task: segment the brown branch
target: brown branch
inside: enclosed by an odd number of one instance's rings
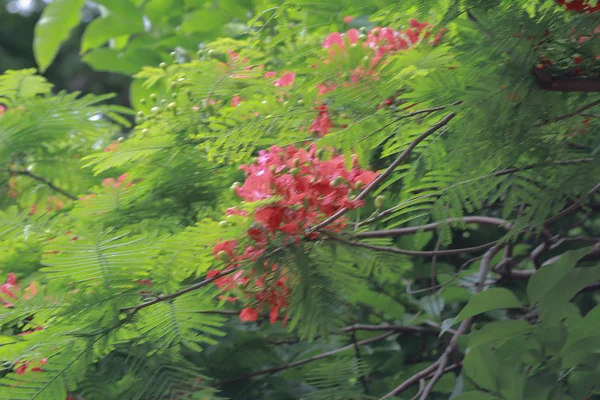
[[[450,122],[456,115],[456,114],[452,112],[447,115],[432,127],[417,138],[409,145],[391,165],[370,184],[356,197],[356,201],[363,199],[393,173],[395,169],[405,161],[416,147],[420,143],[432,134]],[[311,228],[308,233],[311,233],[321,229],[335,221],[348,212],[349,208],[343,208],[327,219]]]
[[[72,200],[78,200],[78,198],[65,190],[57,186],[51,182],[42,177],[31,172],[27,170],[21,170],[4,169],[4,171],[12,174],[26,176],[38,181],[49,187],[51,189]]]
[[[334,240],[351,246],[364,248],[376,251],[380,251],[411,256],[424,256],[426,257],[454,255],[479,251],[486,250],[495,245],[498,241],[487,243],[483,245],[467,248],[432,251],[421,251],[409,250],[392,247],[375,245],[349,240],[337,235],[334,235],[329,232],[323,231],[322,233],[328,236]]]
[[[222,381],[216,385],[218,387],[244,380],[257,376],[275,373],[291,368],[297,367],[308,363],[332,356],[338,353],[346,351],[353,348],[355,344],[349,344],[349,345],[313,356],[311,357],[276,367],[269,368],[247,374],[228,380]],[[371,338],[356,342],[357,345],[364,345],[373,343],[384,339],[397,333],[395,332],[386,332],[388,333]]]
[[[592,158],[583,158],[581,159],[568,160],[562,161],[558,161],[550,163],[544,164],[533,164],[521,167],[512,168],[498,171],[487,176],[500,176],[528,170],[541,167],[549,167],[557,165],[572,165],[592,162],[595,160]]]
[[[163,301],[171,300],[182,295],[198,289],[203,287],[211,283],[220,277],[228,275],[234,272],[240,270],[237,268],[232,268],[221,272],[213,277],[189,286],[186,288],[170,294],[166,295],[159,296],[154,299],[150,301],[133,306],[120,308],[120,312],[126,312],[131,311],[131,314],[135,314],[140,310]]]
[[[578,115],[593,107],[600,105],[600,100],[598,100],[581,107],[575,111],[558,117],[556,117],[550,120],[539,123],[535,125],[536,127],[554,123],[554,122],[558,122]]]
[[[360,232],[353,235],[354,238],[362,239],[367,238],[378,238],[409,235],[435,230],[442,224],[463,222],[467,224],[486,224],[498,226],[508,230],[513,225],[508,221],[503,219],[483,216],[469,216],[462,218],[453,218],[420,226],[401,228],[385,230],[364,232]]]
[[[443,110],[449,107],[447,106],[437,106],[439,107],[434,107],[420,110],[409,113],[410,114],[403,115],[397,118],[396,121],[403,119],[408,118],[425,113],[431,113],[442,110]],[[450,106],[454,106],[459,105],[463,103],[464,102],[460,100],[450,104]]]
[[[547,225],[552,223],[576,210],[582,206],[584,200],[593,195],[596,191],[600,190],[600,183],[596,185],[581,198],[575,202],[575,203],[563,210],[557,214],[549,218],[544,221],[543,225]]]
[[[568,79],[562,78],[553,78],[548,72],[543,69],[539,69],[534,66],[530,71],[536,80],[541,90],[571,92],[600,92],[600,80],[592,78],[572,78]]]
[[[438,335],[441,329],[437,328],[432,328],[420,326],[400,325],[393,325],[389,324],[381,325],[355,324],[331,332],[331,334],[337,334],[361,331],[369,331],[373,332],[382,331],[389,331],[400,334],[431,335]],[[295,344],[301,342],[301,338],[294,338],[277,341],[272,341],[268,344],[278,345],[287,344]],[[321,338],[321,335],[315,335],[313,339],[314,340]]]
[[[361,359],[360,346],[357,344],[355,331],[351,331],[351,340],[355,350],[355,355],[357,362],[357,363],[360,367]],[[363,387],[364,393],[369,396],[370,392],[370,391],[367,377],[365,375],[361,375],[359,378]]]
[[[391,392],[384,396],[380,400],[386,399],[396,395],[404,391],[420,379],[434,372],[433,376],[421,395],[420,400],[426,400],[429,394],[437,382],[443,374],[451,355],[457,347],[459,337],[465,333],[469,328],[472,318],[468,318],[461,323],[454,334],[442,356],[433,364],[417,374],[405,381]],[[476,282],[474,294],[481,292],[484,286],[486,277],[489,270],[491,259],[500,249],[501,245],[496,245],[488,250],[482,259],[477,284]]]

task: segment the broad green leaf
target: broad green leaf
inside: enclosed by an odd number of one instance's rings
[[[482,329],[471,334],[469,340],[469,346],[474,347],[486,344],[497,344],[502,343],[511,338],[529,332],[533,327],[523,320],[507,320],[505,321],[499,321],[486,324]]]
[[[45,7],[40,18],[35,27],[33,48],[36,61],[41,72],[44,72],[52,62],[58,52],[60,46],[68,37],[70,32],[80,21],[81,8],[86,0],[55,0]]]
[[[578,261],[593,249],[590,247],[564,253],[557,262],[543,267],[530,278],[527,287],[527,294],[531,305],[543,299],[558,295],[565,288],[564,285],[567,284],[566,279],[568,272],[573,269]]]
[[[567,273],[563,282],[558,288],[549,295],[544,297],[540,302],[539,308],[541,317],[546,319],[551,318],[556,310],[561,309],[572,298],[583,289],[591,283],[598,281],[600,278],[600,266],[595,267],[583,268],[576,268],[571,270]]]
[[[453,398],[453,400],[494,400],[498,399],[498,398],[488,393],[482,392],[470,391]]]
[[[122,0],[115,2],[113,0],[104,2],[108,9],[108,14],[104,17],[93,20],[88,26],[82,38],[81,45],[81,52],[84,53],[91,49],[101,46],[110,39],[145,31],[144,30],[143,13],[127,0]]]
[[[465,374],[481,387],[494,391],[499,388],[499,369],[501,367],[494,353],[488,348],[484,346],[479,346],[469,350],[466,355],[463,363]]]
[[[185,33],[198,32],[209,32],[214,31],[227,21],[228,19],[227,15],[222,11],[214,9],[200,9],[192,12],[185,16],[184,21],[181,26],[181,31]]]
[[[81,59],[96,70],[122,73],[127,74],[132,74],[138,71],[139,67],[136,63],[129,60],[124,56],[124,54],[116,50],[105,48],[100,48],[90,51]]]
[[[521,308],[522,304],[521,303],[514,293],[507,289],[501,288],[492,288],[474,295],[470,299],[465,307],[460,312],[453,324],[459,323],[464,320],[479,314],[498,309],[515,308]]]
[[[567,339],[568,332],[566,328],[563,323],[553,324],[552,325],[544,321],[534,327],[534,333],[539,343],[545,347],[553,351],[558,352],[564,345]]]

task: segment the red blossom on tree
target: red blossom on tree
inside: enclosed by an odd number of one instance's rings
[[[364,201],[351,199],[353,194],[376,179],[378,172],[360,169],[354,159],[351,169],[347,169],[344,158],[329,151],[331,158],[318,157],[314,143],[308,150],[291,146],[285,148],[274,146],[267,150],[260,150],[255,163],[239,167],[248,175],[243,184],[234,186],[236,194],[246,202],[272,200],[268,204],[258,207],[251,213],[233,208],[227,210],[227,215],[238,215],[251,218],[253,222],[247,230],[247,237],[242,240],[228,240],[217,243],[213,248],[214,257],[229,268],[237,268],[245,261],[255,262],[264,255],[268,244],[280,237],[285,242],[290,239],[299,241],[310,227],[321,222],[343,208],[353,209],[364,205]],[[257,310],[268,308],[271,324],[276,322],[281,311],[287,309],[290,290],[286,282],[288,272],[264,259],[264,270],[268,272],[260,276],[254,269],[244,270],[218,277],[222,270],[210,270],[206,278],[216,278],[214,284],[223,291],[241,289],[247,293],[247,306],[240,315],[242,321],[254,321],[257,317]],[[334,224],[326,229],[339,230],[345,226],[345,219],[341,218]]]

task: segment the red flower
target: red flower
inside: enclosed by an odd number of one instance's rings
[[[232,107],[236,107],[240,104],[242,100],[240,96],[234,96],[231,101],[231,105]]]
[[[225,261],[226,260],[221,260],[221,255],[220,257],[221,251],[224,251],[229,258],[229,260],[233,260],[234,256],[234,251],[237,246],[237,241],[235,240],[229,240],[227,241],[221,242],[216,245],[213,249],[213,253],[217,259],[221,261]]]
[[[351,24],[354,19],[354,17],[352,16],[345,16],[343,20],[345,24]]]
[[[296,74],[295,72],[289,72],[284,74],[272,84],[275,86],[280,87],[290,86],[289,87],[293,86]]]
[[[254,308],[248,307],[243,309],[240,313],[239,317],[241,321],[248,322],[256,321],[258,318],[258,313]]]
[[[0,116],[2,116],[6,111],[6,107],[4,105],[0,104]]]
[[[318,115],[311,125],[308,131],[316,133],[318,137],[322,137],[328,134],[330,129],[334,126],[330,118],[328,108],[325,104],[314,109],[318,110]]]
[[[580,64],[583,60],[583,58],[581,57],[575,57],[573,60],[575,64]]]

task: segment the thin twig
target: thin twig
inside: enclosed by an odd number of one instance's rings
[[[495,245],[498,241],[487,243],[483,245],[467,248],[432,251],[423,251],[409,250],[393,247],[374,245],[361,242],[353,241],[344,238],[338,235],[335,235],[330,232],[323,231],[322,233],[330,237],[334,240],[351,246],[364,248],[372,250],[411,256],[423,256],[427,257],[455,255],[486,250]]]
[[[389,393],[379,400],[383,400],[394,396],[404,391],[423,378],[434,372],[430,382],[424,390],[420,398],[426,400],[435,384],[443,374],[451,354],[457,347],[459,337],[467,331],[471,322],[471,318],[463,321],[454,334],[442,356],[433,364],[405,381]],[[482,259],[478,281],[475,287],[475,293],[479,293],[483,289],[491,260],[494,254],[500,250],[500,246],[497,245],[488,250]]]
[[[357,343],[356,339],[356,335],[355,331],[353,331],[350,336],[355,350],[355,355],[357,362],[357,363],[360,367],[361,360],[360,347]],[[362,374],[359,378],[363,387],[364,391],[365,394],[369,395],[370,393],[367,377],[363,375]]]
[[[543,163],[533,164],[521,167],[511,168],[495,172],[486,176],[499,176],[511,174],[516,172],[520,172],[536,168],[543,167],[548,167],[560,165],[573,165],[593,162],[595,158],[583,158],[579,159],[561,161],[557,161],[549,163]]]
[[[65,190],[57,186],[51,182],[42,177],[31,172],[27,170],[21,170],[3,169],[5,171],[12,174],[26,176],[38,181],[49,187],[51,189],[55,191],[72,200],[78,200],[78,198]]]
[[[119,312],[125,312],[129,311],[133,314],[137,313],[138,311],[142,309],[158,303],[164,301],[170,300],[192,291],[196,290],[205,286],[211,283],[220,277],[228,275],[236,271],[240,271],[240,268],[233,268],[226,270],[219,273],[213,277],[204,280],[195,284],[191,285],[186,288],[176,292],[166,295],[159,296],[152,300],[135,306],[125,307],[121,308]]]
[[[552,223],[574,211],[581,207],[583,205],[583,201],[592,195],[597,191],[600,190],[600,183],[596,185],[581,198],[575,202],[575,203],[563,210],[557,214],[545,220],[543,224],[544,226]]]
[[[439,364],[435,373],[421,395],[420,400],[427,400],[432,389],[442,376],[452,354],[455,350],[458,344],[459,337],[465,333],[469,329],[472,319],[472,317],[462,321],[462,322],[450,341],[446,349],[439,360]],[[488,250],[481,261],[480,272],[474,294],[481,292],[484,286],[486,277],[489,270],[491,260],[496,253],[500,250],[500,246],[496,246]]]
[[[363,190],[356,198],[356,200],[364,199],[368,194],[376,188],[393,173],[396,168],[408,159],[415,147],[429,136],[444,126],[457,115],[452,112],[447,115],[436,124],[413,141],[390,166]],[[321,229],[335,221],[348,212],[349,208],[343,208],[327,219],[311,228],[308,233],[311,233]]]
[[[600,100],[597,100],[593,102],[581,107],[575,111],[571,113],[565,114],[547,121],[542,122],[535,125],[536,127],[545,125],[560,121],[566,119],[576,116],[591,108],[596,107],[594,106],[600,105]]]
[[[350,344],[340,348],[326,352],[304,359],[276,367],[266,369],[243,375],[232,379],[220,382],[215,386],[219,387],[247,379],[257,376],[275,373],[287,369],[296,367],[334,355],[338,353],[346,351],[353,348],[355,344]],[[397,333],[395,332],[386,332],[388,333],[371,338],[356,342],[358,346],[370,344],[384,339]]]
[[[378,238],[409,235],[423,232],[432,231],[436,229],[441,225],[454,223],[477,224],[486,224],[498,226],[508,230],[512,225],[509,221],[499,218],[480,216],[468,216],[463,218],[452,218],[442,221],[419,226],[393,229],[377,231],[360,232],[353,235],[353,237],[358,239],[371,238]]]
[[[382,331],[389,331],[400,334],[427,335],[438,335],[440,331],[440,328],[432,328],[420,326],[386,324],[380,325],[356,324],[351,325],[337,330],[331,331],[331,334],[337,334],[354,332],[359,331],[369,331],[373,332]],[[285,339],[277,341],[271,341],[268,343],[274,345],[291,344],[296,344],[302,341],[300,338],[293,338],[289,339]],[[312,340],[316,340],[322,337],[321,335],[315,335]]]

